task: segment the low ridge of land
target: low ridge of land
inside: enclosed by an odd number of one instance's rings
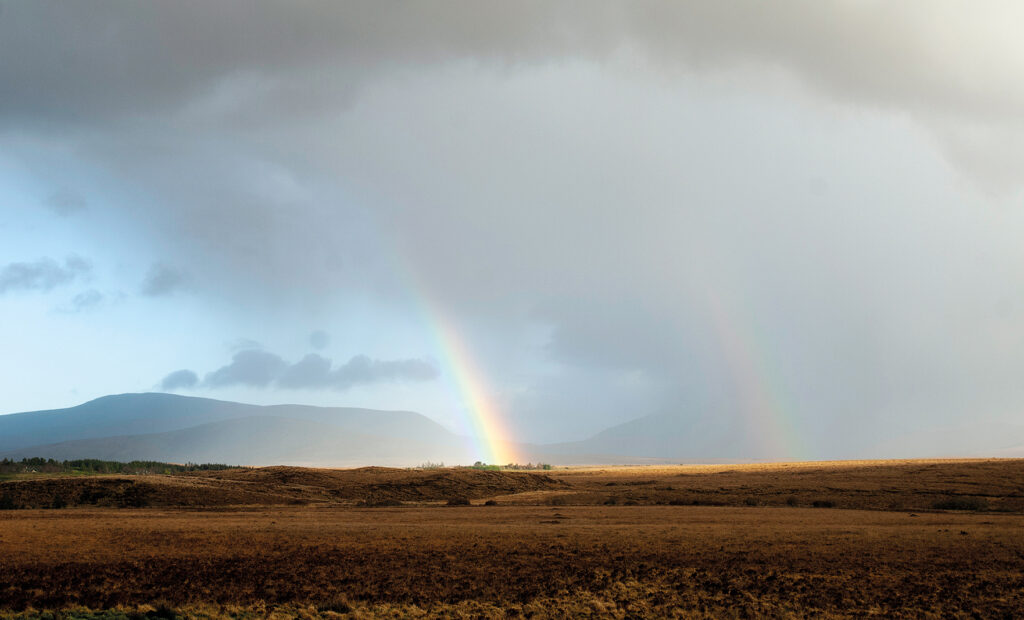
[[[295,467],[231,468],[160,474],[76,476],[51,475],[0,482],[0,506],[11,508],[41,508],[89,505],[104,507],[214,507],[293,504],[358,505],[437,504],[460,498],[481,503],[487,500],[509,505],[616,505],[808,506],[876,510],[962,509],[1001,512],[1024,512],[1024,459],[977,459],[973,460],[921,460],[754,464],[556,468],[545,472],[493,471],[463,467],[428,469],[368,467],[352,469],[320,469]]]
[[[616,503],[739,506],[811,506],[874,510],[925,510],[945,507],[1008,512],[1024,512],[1024,459],[977,459],[943,460],[922,460],[843,461],[713,465],[602,467],[560,469],[553,472],[558,479],[568,484],[572,491],[562,494],[566,504]]]
[[[0,483],[0,503],[8,508],[44,508],[89,505],[101,507],[223,507],[227,506],[301,504],[378,505],[390,503],[437,503],[462,498],[469,500],[531,492],[568,489],[567,483],[539,473],[482,470],[470,468],[453,468],[424,470],[371,467],[352,469],[318,469],[280,466],[261,468],[239,468],[216,471],[201,471],[172,474],[74,476],[51,476],[13,480]]]

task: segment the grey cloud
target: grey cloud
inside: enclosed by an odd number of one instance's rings
[[[998,151],[1020,143],[1019,111],[1024,105],[1024,57],[1013,31],[1002,26],[1022,17],[1019,6],[914,3],[815,3],[785,0],[767,5],[753,0],[727,4],[710,0],[694,2],[467,2],[414,4],[387,11],[376,2],[310,2],[298,7],[271,2],[225,2],[214,9],[197,2],[131,8],[115,2],[68,7],[47,3],[8,3],[0,27],[0,81],[11,95],[0,102],[0,119],[50,127],[46,120],[68,123],[107,122],[140,114],[186,113],[201,119],[204,114],[256,123],[287,108],[300,116],[329,113],[354,101],[352,92],[391,70],[465,60],[486,63],[498,70],[556,60],[605,61],[624,51],[642,54],[666,74],[752,66],[786,71],[816,91],[840,101],[883,105],[912,111],[943,140],[943,126],[964,121],[1013,130],[993,147]],[[160,36],[168,30],[181,33],[179,37]]]
[[[199,379],[196,373],[187,369],[183,369],[169,373],[161,382],[159,387],[166,391],[174,391],[180,389],[186,389],[195,387],[198,383]]]
[[[331,360],[316,354],[308,354],[303,359],[288,367],[278,379],[277,384],[282,387],[299,389],[308,388],[321,389],[332,385]]]
[[[320,330],[315,330],[309,336],[309,344],[315,349],[322,350],[328,346],[330,342],[330,336],[326,331]]]
[[[411,4],[393,11],[376,2],[288,5],[256,3],[64,6],[39,2],[7,5],[0,27],[1,126],[50,140],[75,156],[29,153],[34,170],[95,160],[133,201],[106,207],[122,226],[115,234],[141,240],[201,280],[203,295],[307,326],[308,312],[367,304],[360,318],[386,329],[421,312],[410,307],[410,282],[433,298],[451,323],[474,334],[466,339],[499,390],[515,380],[525,384],[512,412],[569,440],[646,412],[700,408],[710,403],[769,400],[827,451],[854,434],[893,424],[926,425],[979,411],[1016,412],[1024,401],[1017,370],[1024,365],[1018,318],[992,318],[999,299],[1021,306],[1020,244],[1024,222],[1019,208],[961,186],[932,144],[961,171],[1004,189],[1019,187],[1024,150],[1019,112],[1024,101],[1017,19],[979,4],[781,2]],[[389,378],[430,376],[430,362],[332,361],[314,354],[292,364],[268,353],[210,373],[225,384],[334,389]],[[0,134],[13,159],[29,147]]]
[[[187,282],[187,278],[184,273],[171,267],[161,263],[157,263],[152,265],[144,280],[140,290],[141,294],[152,297],[169,295],[183,288]]]
[[[310,2],[299,8],[271,2],[225,2],[218,11],[189,2],[151,7],[126,7],[118,2],[99,3],[86,9],[38,3],[7,5],[1,51],[10,61],[0,75],[15,95],[6,100],[6,112],[36,110],[111,114],[125,108],[148,109],[192,99],[232,76],[266,76],[269,82],[308,67],[350,70],[360,63],[436,63],[452,57],[491,58],[500,63],[527,62],[553,57],[606,56],[621,46],[641,47],[661,62],[702,67],[745,58],[787,64],[822,87],[845,96],[862,92],[915,104],[924,95],[957,111],[979,107],[1014,115],[1013,100],[1020,102],[1021,87],[1001,88],[992,82],[1002,70],[1019,69],[1020,54],[1002,47],[1014,33],[991,28],[1007,16],[981,7],[942,6],[942,19],[920,20],[920,10],[936,10],[925,4],[836,3],[812,5],[792,0],[765,5],[753,0],[726,5],[710,0],[693,2],[460,2],[406,6],[402,11],[387,11],[375,2]],[[184,33],[173,39],[152,36],[168,27]],[[52,41],[42,42],[32,34],[43,30],[54,33]],[[115,67],[108,66],[111,56],[124,59]],[[93,37],[96,31],[108,32],[109,37]]]
[[[439,372],[434,364],[427,360],[415,359],[381,361],[372,359],[363,355],[358,355],[336,368],[331,374],[331,384],[335,389],[344,390],[356,385],[373,383],[385,381],[425,381],[435,379],[439,376]]]
[[[104,294],[95,289],[88,289],[74,296],[64,310],[72,313],[85,311],[93,309],[100,305],[105,299]]]
[[[51,194],[45,202],[45,206],[57,215],[64,216],[68,216],[85,209],[87,205],[86,200],[79,194],[67,188],[63,188]]]
[[[48,291],[58,286],[64,285],[87,276],[91,271],[91,266],[88,261],[76,256],[69,256],[64,262],[63,266],[51,258],[42,258],[33,262],[21,262],[9,263],[0,270],[0,294],[18,290],[27,290]]]
[[[282,358],[274,354],[259,350],[245,350],[237,352],[234,356],[231,363],[216,370],[206,375],[204,382],[205,386],[216,388],[239,384],[258,387],[265,387],[278,377],[287,369],[287,365]]]
[[[309,354],[294,364],[289,364],[275,354],[258,350],[249,350],[236,353],[231,363],[207,375],[203,385],[214,388],[240,384],[261,387],[272,385],[289,389],[330,389],[344,391],[356,386],[383,382],[426,381],[435,379],[440,375],[432,361],[417,359],[391,360],[375,360],[363,355],[354,356],[348,361],[333,368],[332,360],[316,354]]]

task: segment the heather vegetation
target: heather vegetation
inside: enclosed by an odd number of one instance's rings
[[[324,509],[313,506],[281,506],[239,510],[101,509],[0,513],[0,617],[36,618],[41,610],[62,610],[66,617],[156,617],[161,608],[189,618],[394,617],[505,618],[512,617],[713,618],[1016,618],[1024,608],[1020,559],[1024,553],[1024,516],[948,512],[902,512],[778,507],[506,505],[503,499],[497,506],[406,506],[394,509]]]
[[[181,617],[516,617],[1019,617],[1024,605],[1021,589],[1024,460],[800,463],[736,465],[560,468],[553,471],[495,471],[489,467],[317,469],[285,467],[198,470],[166,475],[43,475],[0,483],[0,506],[23,509],[0,512],[0,618],[34,618],[59,610],[64,617],[102,618]]]

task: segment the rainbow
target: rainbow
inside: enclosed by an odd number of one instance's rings
[[[742,320],[737,310],[748,306],[740,303],[727,304],[716,290],[709,288],[704,291],[711,325],[731,375],[748,438],[764,451],[760,458],[799,458],[806,453],[806,447],[797,434],[793,407],[787,405],[785,383],[772,373],[771,348],[756,337],[753,316]],[[504,413],[494,398],[494,392],[475,359],[460,330],[432,300],[424,287],[418,285],[415,270],[404,264],[399,265],[407,268],[395,270],[419,307],[444,370],[442,376],[450,380],[456,401],[461,401],[464,425],[460,430],[466,434],[470,452],[477,460],[500,465],[517,462],[514,437],[507,425]],[[392,256],[401,263],[400,252]]]
[[[401,281],[414,306],[418,308],[432,341],[432,346],[439,354],[443,378],[448,380],[455,400],[460,403],[463,425],[457,430],[466,435],[468,451],[474,459],[491,464],[503,465],[518,462],[512,434],[508,428],[501,408],[494,399],[494,392],[466,342],[461,330],[450,320],[439,304],[434,303],[427,287],[420,282],[415,268],[397,251],[391,254],[393,273]]]
[[[711,322],[732,376],[742,414],[745,418],[746,429],[770,458],[800,458],[805,452],[804,444],[798,436],[792,415],[793,407],[786,405],[784,383],[771,374],[770,347],[764,345],[752,330],[745,329],[744,325],[753,325],[755,321],[741,321],[716,291],[708,290],[706,295]]]
[[[452,379],[459,399],[464,403],[472,452],[483,462],[502,465],[516,462],[516,456],[510,440],[512,436],[504,422],[502,411],[492,397],[493,392],[457,328],[445,319],[442,313],[432,310],[428,314],[437,348],[442,354],[442,363],[448,370],[448,376]]]

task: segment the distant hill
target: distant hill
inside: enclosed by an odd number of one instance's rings
[[[108,460],[160,460],[174,462],[225,462],[248,465],[283,464],[359,465],[368,463],[409,465],[462,455],[465,440],[422,415],[411,412],[290,405],[260,406],[158,393],[109,395],[71,408],[0,416],[0,456],[11,458],[38,456],[59,459],[97,458]]]
[[[152,460],[175,462],[217,462],[244,465],[295,465],[333,467],[371,465],[412,466],[429,461],[469,464],[479,457],[468,449],[468,441],[415,412],[285,405],[261,406],[159,393],[110,395],[70,408],[0,416],[0,458],[44,457],[57,459]],[[510,444],[519,460],[557,464],[612,464],[762,461],[784,459],[793,456],[773,451],[771,445],[734,412],[709,412],[693,415],[671,413],[646,416],[617,425],[581,441],[544,445]],[[984,426],[890,435],[832,458],[892,458],[1024,456],[1024,426],[995,427]]]
[[[778,451],[786,449],[758,435],[758,430],[743,423],[741,416],[728,412],[714,414],[690,415],[673,413],[644,416],[609,428],[583,441],[541,446],[537,448],[547,462],[601,463],[605,462],[634,463],[665,461],[681,463],[735,463],[757,461],[785,460],[794,456]],[[853,459],[980,457],[1024,457],[1024,425],[987,424],[968,427],[919,430],[902,433],[892,433],[846,447],[849,453],[822,455],[818,457]]]
[[[641,417],[609,428],[585,440],[537,447],[552,462],[570,461],[599,463],[604,462],[632,463],[655,462],[736,462],[780,457],[770,453],[736,419],[727,416],[662,414]]]

